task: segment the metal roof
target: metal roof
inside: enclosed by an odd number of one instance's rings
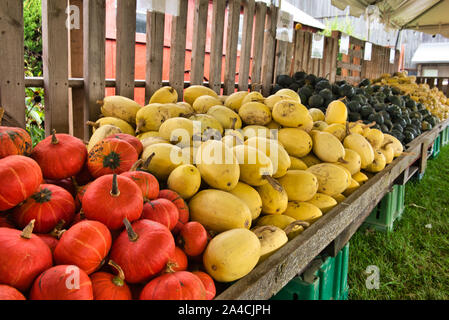
[[[418,64],[427,63],[449,63],[449,43],[424,43],[420,45],[414,54],[412,60],[413,63],[420,63]]]
[[[396,29],[411,29],[431,34],[440,34],[449,38],[449,0],[332,0],[332,5],[342,10],[349,6],[351,15],[359,17],[365,14],[366,10],[375,7],[380,11],[380,17],[382,22]]]
[[[304,12],[285,0],[281,1],[281,3],[280,10],[288,12],[293,15],[293,20],[302,24],[303,25],[309,26],[323,30],[327,27],[323,24],[323,23]]]

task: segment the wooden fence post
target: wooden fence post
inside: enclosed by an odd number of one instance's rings
[[[253,36],[253,30],[255,7],[255,0],[246,0],[244,3],[244,15],[242,35],[242,40],[240,54],[239,75],[238,80],[239,78],[239,90],[243,91],[247,91],[249,86],[249,77],[251,57],[251,52]]]
[[[254,46],[252,67],[251,84],[251,91],[260,91],[262,87],[261,81],[262,61],[263,57],[264,39],[264,32],[266,20],[267,8],[266,4],[262,2],[257,2],[256,4],[255,13],[254,40]]]
[[[0,90],[2,94],[0,97],[0,106],[4,108],[8,115],[14,119],[22,128],[25,128],[25,97],[24,74],[24,33],[23,10],[23,1],[9,0],[4,0],[0,7],[0,41],[3,45],[0,45],[0,74],[2,75],[0,81]]]
[[[158,89],[162,87],[163,57],[164,41],[165,18],[165,14],[157,12],[153,12],[147,11],[146,50],[146,74],[145,103],[147,104],[152,96]]]
[[[223,48],[224,31],[224,27],[226,4],[226,0],[213,0],[213,8],[211,40],[210,60],[209,79],[209,87],[213,90],[218,94],[220,94],[221,90],[222,68]]]
[[[194,26],[193,31],[192,49],[191,66],[191,70],[190,81],[192,85],[202,85],[204,80],[204,64],[205,48],[206,38],[207,24],[208,8],[209,0],[195,0]]]
[[[66,25],[67,19],[66,10],[68,2],[62,1],[42,0],[42,33],[43,55],[44,88],[45,110],[45,132],[48,137],[54,128],[58,133],[69,133],[69,118],[68,95],[68,30]]]
[[[236,67],[237,53],[240,10],[241,5],[240,0],[229,0],[228,20],[227,33],[227,42],[225,64],[224,87],[223,91],[224,95],[228,95],[232,94],[235,90]]]

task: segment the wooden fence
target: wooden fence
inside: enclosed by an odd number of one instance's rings
[[[45,130],[47,135],[54,129],[61,133],[70,133],[82,139],[89,139],[89,130],[85,124],[87,120],[95,121],[100,115],[100,108],[96,101],[104,98],[106,88],[114,88],[116,93],[130,98],[134,98],[134,88],[145,88],[146,103],[155,90],[164,85],[170,85],[176,89],[181,101],[184,88],[192,84],[202,84],[210,87],[218,93],[227,95],[237,90],[257,90],[267,97],[277,75],[301,70],[328,78],[332,81],[343,79],[354,82],[365,76],[374,77],[394,69],[377,50],[373,45],[373,55],[377,60],[366,63],[361,59],[362,41],[351,38],[350,56],[338,61],[338,34],[325,39],[323,60],[311,58],[311,31],[296,30],[293,43],[276,40],[276,27],[279,8],[252,0],[213,0],[213,6],[209,6],[209,0],[180,0],[180,15],[171,19],[171,33],[170,58],[163,59],[165,13],[147,12],[146,44],[146,80],[135,80],[136,0],[117,0],[116,31],[116,79],[105,79],[106,6],[107,0],[70,0],[66,1],[42,0],[43,64],[43,78],[24,78],[23,1],[4,0],[0,9],[0,70],[0,105],[5,108],[7,115],[16,120],[21,126],[25,127],[25,87],[43,87],[45,94]],[[186,51],[187,8],[194,5],[194,31],[192,50],[190,82],[184,82]],[[66,26],[67,14],[67,3],[80,9],[81,28],[69,30]],[[206,23],[212,24],[209,70],[205,70]],[[168,66],[170,70],[168,82],[162,79],[163,66]],[[240,48],[238,47],[239,33],[239,22],[241,13],[243,17]],[[212,10],[212,21],[207,22],[208,10]],[[204,73],[209,74],[209,81],[204,81]]]
[[[443,91],[446,96],[449,96],[449,77],[427,77],[421,76],[416,78],[416,82],[419,84],[428,84],[430,88],[432,88],[436,87],[441,91]]]

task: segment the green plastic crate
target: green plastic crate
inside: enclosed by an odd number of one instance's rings
[[[380,231],[387,232],[391,232],[393,229],[393,225],[395,220],[400,219],[404,210],[405,194],[405,185],[394,185],[391,192],[387,193],[377,206],[373,210],[365,221],[363,225],[364,227],[373,228]]]
[[[287,285],[271,298],[273,300],[347,300],[349,289],[347,279],[349,259],[349,242],[334,258],[327,255],[321,255],[314,260],[309,267],[303,274],[292,279]]]
[[[432,149],[432,153],[430,157],[430,159],[434,159],[437,158],[440,152],[441,142],[441,135],[438,135],[434,141]]]
[[[441,145],[442,147],[448,144],[449,140],[449,127],[446,127],[441,133]]]

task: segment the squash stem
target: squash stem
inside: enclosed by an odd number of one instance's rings
[[[139,237],[137,233],[133,230],[132,226],[128,219],[125,217],[123,220],[124,226],[125,224],[126,232],[127,230],[129,240],[133,242],[137,241]]]
[[[118,188],[117,176],[118,175],[114,173],[113,176],[112,185],[112,189],[110,193],[112,197],[118,197],[120,194],[120,192]]]
[[[21,237],[27,239],[31,239],[32,233],[34,228],[35,220],[34,218],[33,220],[31,220],[29,224],[24,228],[21,234]]]
[[[123,286],[125,281],[125,277],[124,273],[122,269],[115,261],[111,260],[109,260],[108,265],[112,266],[118,273],[119,274],[112,279],[112,280],[115,285],[119,286]]]
[[[52,131],[52,138],[51,143],[54,145],[59,143],[58,139],[56,137],[56,131],[54,128]]]

